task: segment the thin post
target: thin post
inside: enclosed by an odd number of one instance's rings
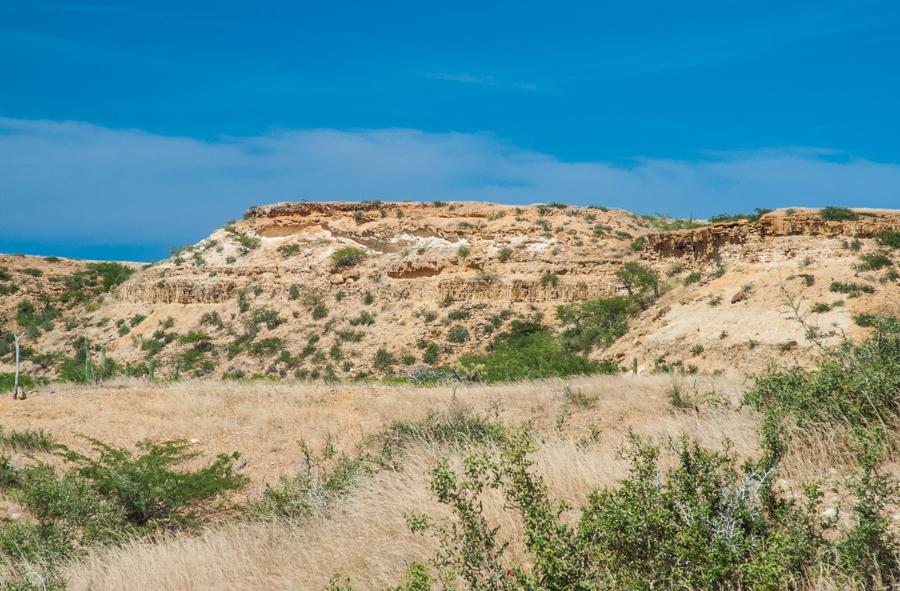
[[[14,381],[13,398],[14,400],[18,398],[19,386],[20,362],[20,340],[23,335],[19,334],[20,335],[14,335],[15,345],[15,368]]]

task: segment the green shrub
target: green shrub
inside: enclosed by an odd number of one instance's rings
[[[300,245],[296,243],[288,243],[290,244],[285,244],[278,247],[277,250],[283,257],[287,258],[295,255],[300,252]]]
[[[447,338],[449,342],[456,343],[461,343],[465,342],[469,339],[470,335],[469,331],[463,326],[455,326],[449,329]]]
[[[218,312],[214,311],[210,311],[203,314],[200,319],[200,324],[203,326],[209,325],[214,327],[220,329],[224,328],[224,323],[221,317]]]
[[[261,238],[242,233],[240,234],[234,234],[230,237],[241,247],[241,251],[245,253],[251,250],[258,248],[261,244]]]
[[[370,325],[374,324],[375,320],[373,315],[367,311],[363,310],[358,316],[350,319],[347,321],[353,326],[366,325]]]
[[[543,273],[540,280],[540,284],[544,287],[549,286],[557,286],[559,282],[558,275],[554,272],[550,272],[548,271]]]
[[[6,432],[0,424],[0,446],[14,450],[50,452],[60,446],[49,432],[39,429],[28,429],[20,431],[14,431]]]
[[[853,211],[847,208],[834,206],[828,206],[820,209],[820,215],[823,220],[830,221],[854,221],[859,219],[859,215]]]
[[[179,353],[176,358],[177,363],[176,367],[178,371],[183,371],[198,376],[205,375],[211,372],[215,369],[215,362],[210,357],[207,350],[203,347],[196,347]],[[208,345],[208,342],[201,342],[200,345]]]
[[[341,341],[348,342],[360,342],[365,335],[365,333],[361,331],[357,331],[350,329],[342,329],[336,331],[336,335]]]
[[[900,325],[898,318],[882,316],[868,319],[876,327],[873,335],[857,345],[846,342],[836,349],[826,351],[819,360],[815,371],[807,372],[799,368],[783,370],[774,369],[758,377],[754,388],[745,395],[745,402],[757,409],[790,414],[801,424],[843,422],[855,425],[863,425],[887,423],[900,409]]]
[[[178,339],[181,344],[194,344],[202,342],[207,342],[211,340],[210,336],[202,331],[192,330]]]
[[[827,312],[831,310],[831,306],[829,304],[822,302],[817,302],[811,307],[810,312],[818,314]]]
[[[271,330],[284,323],[285,320],[274,309],[268,308],[258,308],[251,314],[250,322],[254,325],[264,324],[267,329]]]
[[[464,309],[451,310],[453,311],[448,312],[447,317],[450,320],[461,320],[468,319],[470,315],[469,311]]]
[[[178,470],[177,467],[197,457],[199,453],[189,449],[190,445],[185,441],[141,442],[136,446],[140,452],[136,455],[125,449],[114,447],[92,439],[91,443],[96,457],[90,457],[70,451],[65,453],[66,460],[76,466],[75,474],[86,482],[107,501],[121,509],[127,523],[138,527],[145,526],[153,527],[185,525],[197,521],[196,511],[208,501],[226,492],[240,488],[247,479],[233,472],[233,461],[238,458],[237,454],[220,454],[215,461],[198,470]]]
[[[656,272],[648,267],[637,262],[627,262],[615,273],[630,297],[634,299],[641,307],[645,306],[654,299],[659,296],[660,288],[659,276]]]
[[[631,298],[616,296],[605,298],[599,298],[557,307],[557,316],[563,325],[562,342],[565,349],[571,351],[589,352],[599,346],[607,347],[627,331],[629,318],[637,311],[638,307]]]
[[[688,220],[672,218],[661,214],[653,215],[641,215],[640,217],[651,226],[662,231],[673,231],[699,228],[706,224],[692,220]]]
[[[232,465],[237,455],[221,455],[211,464],[196,470],[183,470],[178,467],[199,455],[188,450],[188,444],[178,441],[157,443],[146,441],[138,444],[138,454],[91,440],[93,454],[83,455],[45,442],[40,447],[41,451],[50,451],[62,459],[61,467],[55,468],[45,462],[15,468],[6,456],[0,456],[0,491],[30,513],[36,523],[0,523],[0,566],[5,572],[4,589],[63,589],[64,585],[57,572],[61,562],[76,557],[90,544],[122,541],[130,536],[201,523],[199,511],[207,508],[213,499],[241,487],[246,479],[234,473]]]
[[[432,342],[428,342],[425,348],[422,359],[424,363],[432,365],[436,362],[440,354],[440,347],[436,343]]]
[[[831,292],[844,294],[851,298],[858,297],[863,293],[870,294],[874,293],[874,287],[863,284],[833,281],[830,285],[829,289]]]
[[[249,349],[251,354],[258,357],[266,357],[274,355],[284,347],[284,340],[277,337],[270,337],[250,344]]]
[[[876,237],[878,243],[884,246],[896,249],[900,249],[900,231],[885,231],[878,234]]]
[[[511,248],[507,247],[504,247],[499,250],[498,255],[498,259],[502,262],[507,262],[511,257],[513,252]]]
[[[875,271],[893,264],[892,260],[888,256],[881,254],[865,254],[860,256],[861,263],[858,268],[863,271]]]
[[[395,363],[395,359],[391,353],[382,347],[377,350],[373,362],[374,368],[381,370],[386,370]]]
[[[353,247],[343,247],[333,252],[330,258],[333,270],[340,270],[350,268],[357,265],[365,259],[366,253],[361,249]]]
[[[315,320],[320,320],[328,316],[328,311],[327,307],[323,304],[319,304],[314,306],[312,310],[312,318]]]
[[[598,364],[579,355],[564,350],[559,339],[539,323],[512,321],[509,331],[499,334],[492,343],[487,353],[463,356],[460,360],[461,365],[468,373],[485,382],[508,382],[531,379],[536,379],[616,371],[616,366],[609,364]]]
[[[469,256],[470,252],[469,248],[467,246],[463,245],[458,248],[457,253],[458,257],[465,259],[465,258]]]
[[[699,282],[702,278],[702,274],[698,271],[694,271],[687,275],[683,281],[685,286],[695,283]]]
[[[719,589],[786,585],[796,571],[812,564],[820,541],[807,514],[791,507],[778,514],[762,502],[770,484],[765,476],[737,471],[734,454],[709,452],[685,441],[679,443],[680,464],[660,479],[657,448],[635,440],[625,454],[632,464],[632,474],[616,488],[605,488],[592,492],[576,523],[561,518],[569,504],[551,499],[545,482],[532,472],[531,441],[521,434],[506,445],[499,460],[473,455],[465,461],[462,475],[453,471],[445,460],[433,470],[431,487],[439,502],[453,510],[453,525],[436,528],[427,519],[415,516],[410,521],[415,531],[434,531],[441,545],[434,562],[440,572],[454,572],[466,589],[526,589],[586,591],[601,588],[630,589],[645,588]],[[511,561],[483,513],[481,496],[491,489],[500,489],[523,529],[528,565]],[[493,585],[492,581],[509,581],[508,585]]]
[[[714,223],[729,222],[741,220],[747,220],[753,222],[758,221],[761,217],[763,215],[772,211],[771,209],[755,208],[755,212],[751,214],[744,213],[732,214],[722,214],[711,216],[708,221]]]

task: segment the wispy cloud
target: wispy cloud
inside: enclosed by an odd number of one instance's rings
[[[526,150],[489,134],[435,133],[406,129],[356,130],[283,130],[253,137],[232,137],[213,142],[158,135],[137,130],[115,130],[86,123],[0,119],[0,235],[7,239],[62,240],[93,242],[176,244],[198,239],[251,204],[294,199],[422,199],[487,200],[511,203],[529,203],[556,200],[579,204],[594,203],[640,211],[701,216],[756,207],[839,204],[850,206],[895,207],[900,203],[900,164],[871,162],[832,150],[805,148],[782,148],[709,154],[690,160],[639,158],[625,164],[596,161],[567,162],[545,153]]]
[[[531,91],[538,91],[538,86],[532,83],[520,82],[501,82],[489,76],[477,76],[466,73],[429,72],[424,75],[432,79],[444,81],[485,86],[499,88],[510,88]]]

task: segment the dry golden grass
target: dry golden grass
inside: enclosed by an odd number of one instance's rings
[[[580,504],[593,487],[612,484],[626,474],[627,465],[616,456],[629,431],[660,441],[686,434],[713,448],[730,439],[739,457],[753,456],[757,451],[756,417],[735,405],[747,385],[740,376],[683,378],[621,375],[497,386],[419,388],[376,385],[320,385],[202,382],[155,385],[134,382],[95,388],[66,387],[37,393],[23,403],[0,400],[4,424],[11,428],[44,428],[69,444],[81,445],[78,432],[125,446],[143,438],[195,438],[206,456],[238,449],[248,461],[242,471],[252,479],[247,495],[257,496],[263,484],[296,471],[302,458],[296,443],[301,437],[317,448],[330,436],[339,450],[351,453],[363,437],[377,432],[394,420],[414,420],[433,410],[467,409],[512,425],[530,424],[543,437],[533,458],[554,496]],[[429,491],[429,472],[448,450],[421,444],[406,452],[400,471],[384,470],[361,480],[353,491],[328,512],[300,522],[252,523],[240,521],[218,524],[197,535],[176,535],[160,540],[141,539],[119,548],[92,551],[86,558],[68,566],[65,575],[72,589],[322,589],[335,574],[351,577],[355,589],[380,589],[396,584],[409,562],[428,557],[435,547],[432,540],[410,532],[403,515],[408,511],[422,512],[438,519],[448,516]],[[787,482],[828,476],[828,469],[838,469],[845,458],[830,451],[828,438],[824,444],[791,454],[781,475]],[[504,511],[499,493],[491,492],[486,496],[487,516],[511,542],[512,557],[525,556],[514,514]],[[669,403],[667,394],[676,381],[686,393],[715,391],[731,404],[676,411]],[[573,404],[565,394],[566,387],[580,391],[590,403]],[[835,588],[828,579],[809,583],[812,588]],[[455,451],[451,457],[457,462],[465,452]]]

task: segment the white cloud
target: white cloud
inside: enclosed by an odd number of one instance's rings
[[[555,200],[583,204],[594,203],[640,211],[699,216],[766,206],[842,204],[849,206],[900,207],[900,165],[863,160],[822,149],[774,149],[708,154],[694,160],[637,159],[625,165],[605,162],[566,162],[547,154],[525,150],[488,134],[434,133],[405,129],[361,130],[283,130],[252,137],[232,137],[211,141],[157,135],[136,130],[115,130],[85,123],[0,119],[0,236],[6,239],[172,244],[195,240],[251,204],[296,199],[337,200],[463,199],[523,203]]]

